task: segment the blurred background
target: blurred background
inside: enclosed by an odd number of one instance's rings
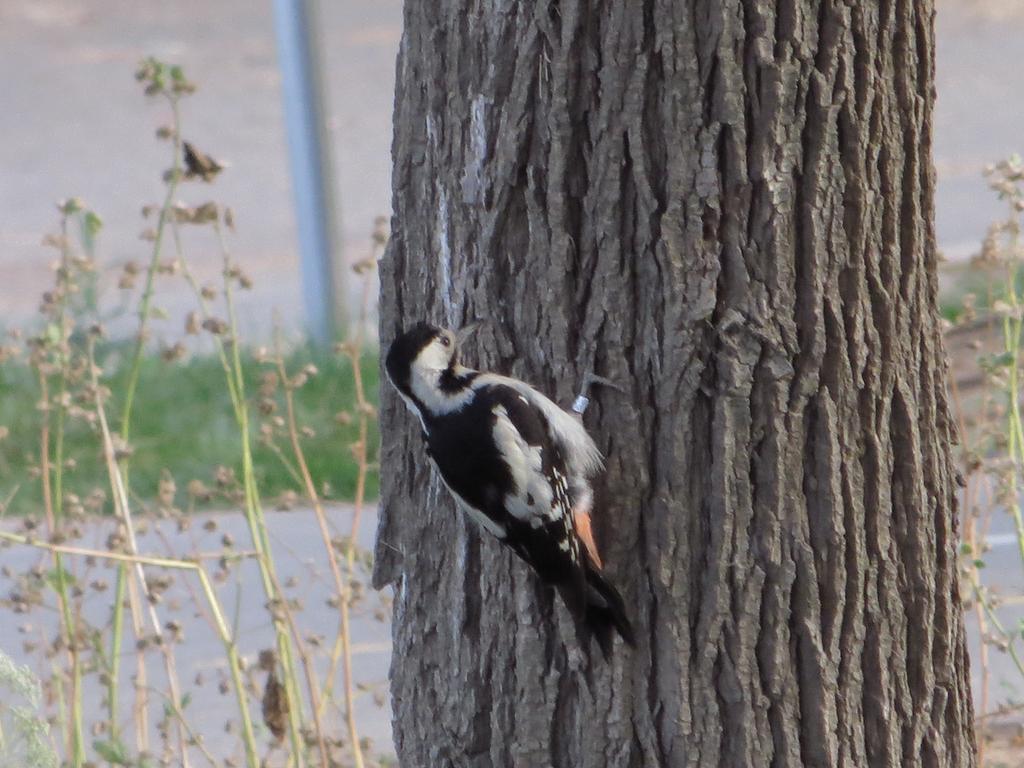
[[[140,401],[131,498],[139,514],[176,520],[140,533],[139,550],[171,556],[226,547],[255,535],[240,516],[215,510],[246,503],[245,483],[228,389],[208,383],[222,374],[214,355],[237,338],[256,349],[273,344],[276,327],[286,339],[283,366],[320,382],[294,387],[300,428],[345,572],[364,594],[365,571],[358,571],[373,534],[376,375],[373,276],[351,269],[380,253],[381,217],[390,216],[390,150],[395,61],[401,36],[402,10],[399,0],[323,1],[310,28],[319,43],[320,125],[288,113],[299,96],[288,66],[308,51],[288,48],[288,2],[105,0],[6,0],[0,4],[0,137],[0,329],[31,331],[54,318],[38,311],[62,254],[41,242],[58,229],[57,201],[76,195],[104,221],[94,245],[96,295],[110,338],[105,367],[114,382],[138,380]],[[990,765],[1024,765],[1015,740],[1024,698],[1024,667],[1013,649],[1024,623],[1024,535],[1012,477],[984,463],[1005,454],[1005,382],[978,360],[1005,347],[1001,328],[985,320],[1018,272],[1003,268],[1020,254],[1005,203],[991,185],[1019,183],[1019,161],[991,168],[1024,150],[1024,111],[1019,70],[1024,57],[1023,0],[937,0],[936,229],[942,263],[942,310],[950,325],[951,385],[965,435],[964,572],[979,723],[1010,725],[984,731]],[[261,393],[254,475],[274,511],[263,529],[282,559],[280,592],[305,594],[315,605],[302,636],[326,645],[313,662],[320,675],[336,669],[334,607],[348,599],[355,612],[353,661],[361,734],[374,739],[366,753],[385,765],[391,754],[385,684],[389,659],[388,596],[357,601],[334,583],[318,540],[317,513],[291,451],[280,376],[271,387],[257,355],[240,363]],[[149,56],[181,68],[198,89],[180,101],[181,137],[225,167],[210,189],[196,181],[179,195],[194,206],[210,198],[234,212],[228,247],[248,279],[236,295],[237,322],[227,336],[200,316],[210,335],[182,348],[197,290],[185,280],[159,279],[141,365],[131,367],[141,281],[124,277],[144,272],[154,249],[141,208],[162,205],[170,146],[154,134],[174,119],[168,99],[144,96],[134,71]],[[36,404],[42,402],[33,376],[0,374],[0,500],[10,535],[24,535],[24,518],[41,519]],[[42,606],[56,606],[39,553],[3,554],[7,596],[0,608],[20,614],[14,622],[0,617],[0,649],[40,673],[39,654],[56,647],[56,610],[29,619],[34,583]],[[184,611],[182,621],[195,644],[179,650],[181,687],[189,689],[189,719],[218,715],[230,688],[230,660],[210,661],[220,644],[205,611]],[[334,263],[336,310],[343,321],[364,320],[351,366],[345,349],[324,353],[303,347],[312,292],[321,298],[324,254]],[[311,246],[295,201],[318,181],[295,153],[296,129],[318,129],[328,245]],[[94,755],[147,742],[156,754],[170,727],[139,735],[138,712],[103,719],[95,709],[84,751]],[[71,515],[104,471],[93,428],[67,436],[81,452],[52,513]],[[225,259],[217,240],[201,228],[175,230],[199,286],[220,285]],[[275,643],[270,619],[242,622],[248,691],[265,703],[269,688],[256,658]],[[259,571],[250,563],[225,576],[224,602],[239,607],[245,592],[256,615],[264,602]],[[43,685],[60,751],[75,749],[52,700],[67,678]],[[343,696],[327,709],[346,759],[353,759]],[[104,632],[112,631],[106,586],[88,606],[81,613]],[[241,755],[240,737],[230,729],[203,742],[214,754]],[[111,530],[104,523],[78,532],[83,546],[107,549]],[[181,377],[149,359],[150,348],[186,362]],[[274,754],[273,722],[264,716],[257,733]],[[103,702],[105,681],[85,682],[85,694]],[[218,691],[201,692],[203,672],[222,681]],[[98,565],[68,566],[83,583]],[[152,677],[163,676],[166,660],[148,658]],[[202,526],[180,523],[182,511],[199,513]],[[112,512],[117,503],[104,495],[93,511]],[[196,595],[179,584],[176,601],[186,603]],[[136,693],[125,672],[120,685],[126,698]],[[365,351],[364,380],[352,379]]]
[[[158,98],[147,105],[132,74],[146,55],[180,66],[200,87],[182,106],[183,137],[231,168],[217,179],[216,198],[234,209],[237,229],[232,245],[253,277],[253,288],[241,306],[246,331],[267,336],[274,308],[286,323],[295,324],[304,318],[292,168],[289,161],[281,51],[273,3],[236,0],[173,2],[11,0],[0,4],[0,70],[6,73],[3,95],[0,195],[0,302],[7,325],[32,317],[49,278],[52,255],[40,249],[40,236],[54,227],[54,201],[73,195],[81,197],[109,223],[102,236],[102,268],[114,275],[123,261],[146,261],[149,245],[139,241],[141,203],[159,204],[163,191],[159,175],[168,167],[167,146],[153,139],[154,129],[171,121],[170,109]],[[334,188],[338,268],[366,256],[375,217],[390,214],[390,151],[395,62],[401,31],[401,4],[396,0],[321,2],[313,30],[319,39],[327,177]],[[200,242],[192,251],[197,270],[220,260]],[[164,301],[188,303],[172,293]]]
[[[107,222],[101,248],[105,268],[147,255],[134,227],[141,201],[160,202],[159,175],[167,165],[166,148],[152,139],[154,128],[170,120],[166,106],[155,102],[147,108],[131,75],[140,59],[150,55],[181,66],[201,86],[183,107],[184,137],[231,166],[218,180],[218,197],[236,211],[235,249],[243,255],[255,282],[244,318],[257,332],[269,331],[268,308],[278,308],[286,322],[296,322],[302,313],[299,247],[285,124],[283,86],[272,3],[225,0],[215,3],[181,0],[172,4],[123,0],[8,0],[0,5],[0,53],[4,73],[0,192],[0,298],[8,325],[31,317],[49,277],[50,255],[40,248],[40,235],[54,226],[53,202],[73,194],[84,198]],[[936,224],[940,249],[950,260],[963,261],[976,253],[992,216],[983,167],[1020,150],[1024,102],[1011,96],[1019,90],[1018,68],[1024,48],[1024,4],[1016,0],[938,0],[937,110],[934,155],[938,175]],[[396,0],[346,0],[322,3],[316,28],[320,40],[329,172],[335,194],[339,259],[354,260],[365,254],[375,216],[390,214],[390,150],[395,61],[401,34],[401,3]],[[201,251],[194,256],[197,266],[208,260]]]

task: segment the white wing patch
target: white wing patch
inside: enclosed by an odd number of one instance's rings
[[[575,416],[569,414],[544,395],[523,382],[515,379],[486,372],[477,377],[471,385],[474,390],[491,385],[503,385],[511,388],[531,405],[539,409],[548,423],[552,439],[557,443],[565,459],[570,477],[577,478],[583,479],[591,476],[602,469],[603,461],[599,450],[593,440]]]
[[[561,515],[561,510],[552,504],[554,493],[543,472],[542,447],[529,445],[512,422],[506,409],[498,404],[493,410],[496,419],[493,430],[496,446],[509,468],[512,476],[514,487],[505,497],[504,502],[507,511],[519,520],[529,520],[536,528],[542,524],[542,515],[554,520]]]

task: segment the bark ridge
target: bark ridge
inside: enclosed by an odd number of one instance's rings
[[[381,266],[381,340],[421,318],[454,327],[474,317],[489,320],[468,356],[475,365],[526,379],[567,405],[584,371],[593,369],[625,386],[627,395],[602,390],[586,418],[608,462],[598,501],[597,538],[638,630],[638,649],[587,670],[564,612],[522,566],[468,527],[430,474],[413,420],[390,391],[383,392],[382,501],[374,581],[395,586],[393,693],[397,750],[405,766],[730,766],[950,766],[974,765],[971,704],[956,567],[955,469],[938,320],[931,151],[934,69],[933,1],[582,0],[410,0],[406,5],[395,108],[393,236]]]

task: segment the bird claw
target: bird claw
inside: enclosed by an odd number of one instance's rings
[[[582,393],[586,393],[595,383],[615,390],[621,393],[625,394],[626,390],[621,386],[612,380],[594,373],[590,372],[585,375]]]

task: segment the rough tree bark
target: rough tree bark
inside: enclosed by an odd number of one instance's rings
[[[613,580],[624,590],[640,635],[638,648],[586,673],[566,615],[520,563],[468,527],[429,472],[413,420],[389,390],[383,393],[382,505],[375,582],[395,585],[393,692],[396,744],[403,766],[773,766],[973,766],[972,707],[956,568],[955,473],[937,317],[931,150],[934,70],[933,0],[536,0],[408,0],[399,63],[395,119],[393,236],[382,265],[382,340],[419,318],[454,326],[474,317],[491,321],[467,355],[470,363],[526,378],[567,404],[584,372],[592,368],[624,385],[627,395],[604,390],[585,419],[608,459],[595,523]]]

